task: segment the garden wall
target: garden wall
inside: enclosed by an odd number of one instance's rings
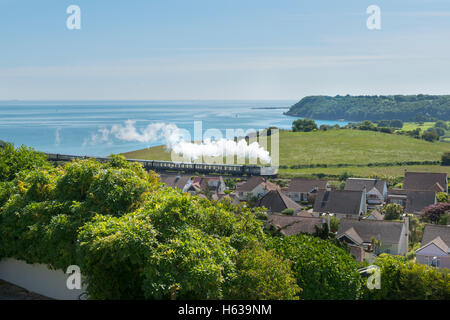
[[[78,300],[81,294],[86,291],[85,288],[69,290],[67,287],[66,282],[69,276],[61,270],[51,270],[46,265],[40,264],[27,264],[26,262],[9,258],[5,258],[0,261],[0,279],[21,287],[27,290],[53,299],[70,300]]]

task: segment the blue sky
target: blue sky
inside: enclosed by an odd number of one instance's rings
[[[295,99],[314,94],[450,94],[450,0],[339,0],[276,0],[151,0],[117,1],[95,0],[0,0],[0,100],[19,99],[85,100],[182,99]],[[373,31],[366,29],[366,8],[373,4],[380,6],[382,17],[382,30]],[[66,25],[66,8],[73,4],[81,6],[81,30],[67,30]]]

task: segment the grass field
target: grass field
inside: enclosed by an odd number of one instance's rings
[[[432,143],[405,136],[368,131],[350,130],[333,130],[329,131],[309,132],[310,133],[284,131],[280,131],[280,165],[289,166],[295,165],[316,164],[336,165],[338,164],[363,165],[371,163],[403,162],[410,161],[439,161],[443,152],[450,151],[450,144],[441,142]],[[337,175],[347,172],[356,176],[368,176],[374,174],[394,176],[402,176],[405,168],[411,171],[446,172],[450,173],[450,167],[442,167],[438,165],[417,165],[413,166],[363,167],[355,167],[351,166],[341,167],[294,169],[280,169],[280,174],[289,176],[308,175],[320,173],[333,175]],[[170,155],[162,146],[127,153],[123,154],[128,158],[164,160],[170,160]]]

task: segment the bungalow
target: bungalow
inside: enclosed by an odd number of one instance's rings
[[[416,252],[416,261],[421,264],[432,265],[438,268],[450,268],[450,226],[432,225],[426,225],[424,231],[421,246]]]
[[[448,175],[445,173],[431,173],[415,172],[411,172],[405,171],[405,174],[403,188],[406,190],[421,190],[439,192],[444,192],[448,193]]]
[[[364,191],[359,191],[337,190],[333,191],[319,190],[315,199],[314,207],[313,211],[319,213],[330,213],[335,214],[337,218],[350,217],[358,217],[365,214],[367,212],[366,199],[366,195]]]
[[[382,205],[386,201],[388,192],[386,181],[377,179],[368,179],[352,178],[348,178],[346,182],[344,189],[345,190],[353,191],[357,191],[366,190],[366,198],[368,206],[371,208],[378,205]]]
[[[316,229],[315,230],[315,226],[319,228],[324,223],[326,223],[323,218],[319,217],[292,216],[277,214],[273,214],[269,216],[267,223],[267,227],[272,229],[276,231],[285,236],[294,235],[303,233],[314,234]]]
[[[198,193],[202,191],[208,191],[212,193],[213,194],[223,193],[226,188],[225,182],[224,181],[222,177],[221,176],[219,177],[195,177],[192,182],[187,188],[187,192],[189,192],[193,195]]]
[[[176,175],[160,175],[160,178],[161,182],[165,183],[168,187],[172,187],[180,189],[183,192],[187,192],[187,190],[192,182],[192,180],[190,176],[182,175],[184,176]]]
[[[266,208],[272,213],[280,213],[287,209],[292,209],[294,212],[294,214],[301,211],[301,206],[295,202],[285,195],[279,190],[274,190],[270,191],[266,194],[258,201],[257,206]]]
[[[329,182],[324,180],[308,180],[304,179],[294,178],[290,182],[288,187],[285,192],[286,195],[293,200],[298,202],[302,201],[306,201],[308,199],[308,195],[315,193],[319,190],[330,190]]]
[[[350,245],[359,247],[364,249],[366,253],[372,253],[372,256],[366,255],[365,261],[373,259],[373,255],[378,255],[382,253],[386,253],[396,255],[406,255],[408,248],[409,218],[405,217],[404,221],[389,221],[383,220],[361,219],[363,220],[345,218],[341,219],[336,238]],[[372,241],[376,239],[379,243],[374,249]]]
[[[252,176],[245,182],[241,184],[237,185],[235,192],[237,194],[240,201],[244,201],[248,199],[248,197],[252,197],[259,198],[265,195],[267,192],[280,189],[278,185],[265,180],[262,176]]]
[[[387,204],[399,204],[403,206],[405,213],[409,213],[418,214],[426,207],[437,203],[436,193],[433,191],[404,190],[399,189],[393,189],[388,192],[388,197]]]

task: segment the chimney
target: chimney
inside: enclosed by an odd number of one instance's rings
[[[408,248],[409,242],[409,218],[408,214],[404,214],[404,219],[405,235],[404,234],[405,242],[405,256],[408,252],[409,246]]]
[[[330,213],[328,213],[327,216],[327,222],[329,233],[331,229],[330,228]]]

